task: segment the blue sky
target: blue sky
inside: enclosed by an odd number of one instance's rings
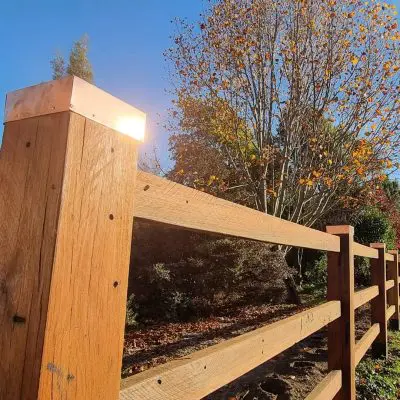
[[[160,150],[160,156],[165,163],[168,159],[167,150],[167,134],[159,124],[162,120],[170,103],[169,96],[164,92],[169,83],[167,70],[162,53],[171,43],[170,37],[173,32],[171,21],[174,17],[184,17],[195,21],[203,9],[203,0],[73,0],[66,1],[34,0],[0,0],[0,46],[2,55],[0,63],[0,104],[4,104],[5,94],[10,91],[46,81],[51,79],[50,59],[58,49],[67,57],[73,40],[79,39],[84,32],[90,36],[90,59],[93,65],[96,85],[146,112],[149,120],[146,140],[145,151],[151,150],[154,143]],[[0,123],[3,123],[3,110],[0,110]]]
[[[94,68],[96,85],[146,112],[149,119],[146,142],[142,149],[149,152],[155,144],[164,163],[168,162],[167,145],[168,135],[161,126],[170,102],[169,96],[164,92],[168,85],[168,75],[162,52],[171,45],[170,36],[173,31],[172,18],[179,17],[196,20],[204,8],[204,0],[57,0],[0,0],[0,47],[2,54],[0,65],[0,104],[4,104],[5,94],[10,91],[52,79],[49,61],[58,49],[67,57],[72,43],[86,32],[90,38],[90,58]],[[3,120],[3,111],[0,110],[0,124]],[[400,0],[394,1],[400,11]]]

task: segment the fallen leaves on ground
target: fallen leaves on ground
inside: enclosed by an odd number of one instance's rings
[[[123,368],[122,376],[125,377],[140,372],[182,356],[244,333],[264,325],[301,311],[301,307],[287,304],[279,305],[262,304],[244,306],[218,315],[189,322],[158,322],[127,331],[125,337]]]

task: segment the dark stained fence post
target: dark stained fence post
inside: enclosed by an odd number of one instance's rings
[[[392,330],[399,330],[399,295],[400,297],[399,290],[399,277],[398,254],[398,250],[391,250],[388,252],[394,256],[394,261],[388,261],[387,280],[394,280],[394,287],[388,291],[387,295],[388,297],[388,306],[395,306],[395,312],[390,320],[389,325]]]
[[[342,387],[338,394],[335,396],[335,400],[354,400],[356,396],[355,379],[355,344],[354,291],[354,263],[353,246],[354,228],[351,226],[328,226],[326,232],[336,235],[340,237],[340,253],[328,252],[328,301],[335,300],[341,300],[341,317],[328,325],[328,367],[330,371],[337,370],[342,370]]]
[[[379,254],[378,259],[372,259],[370,264],[372,285],[378,285],[380,294],[371,301],[371,324],[379,323],[380,327],[380,332],[377,338],[372,345],[372,350],[374,357],[380,357],[382,356],[387,358],[388,354],[387,337],[387,322],[386,317],[387,305],[386,282],[386,245],[383,243],[374,243],[370,246],[377,249]]]

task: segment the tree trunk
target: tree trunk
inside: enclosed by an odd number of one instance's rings
[[[285,283],[287,288],[288,296],[288,301],[293,304],[300,305],[302,304],[297,288],[297,287],[293,278],[293,276],[288,276],[290,277],[285,278]]]

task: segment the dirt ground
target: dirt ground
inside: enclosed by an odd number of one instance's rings
[[[260,305],[243,307],[225,314],[204,319],[194,322],[157,324],[147,327],[126,332],[122,376],[126,377],[176,358],[184,356],[193,352],[291,315],[308,308],[291,305]],[[326,329],[323,329],[238,379],[221,388],[204,399],[209,400],[293,400],[304,399],[323,378],[327,373],[327,348]],[[357,309],[356,318],[357,328],[355,337],[359,338],[369,329],[369,305]]]

